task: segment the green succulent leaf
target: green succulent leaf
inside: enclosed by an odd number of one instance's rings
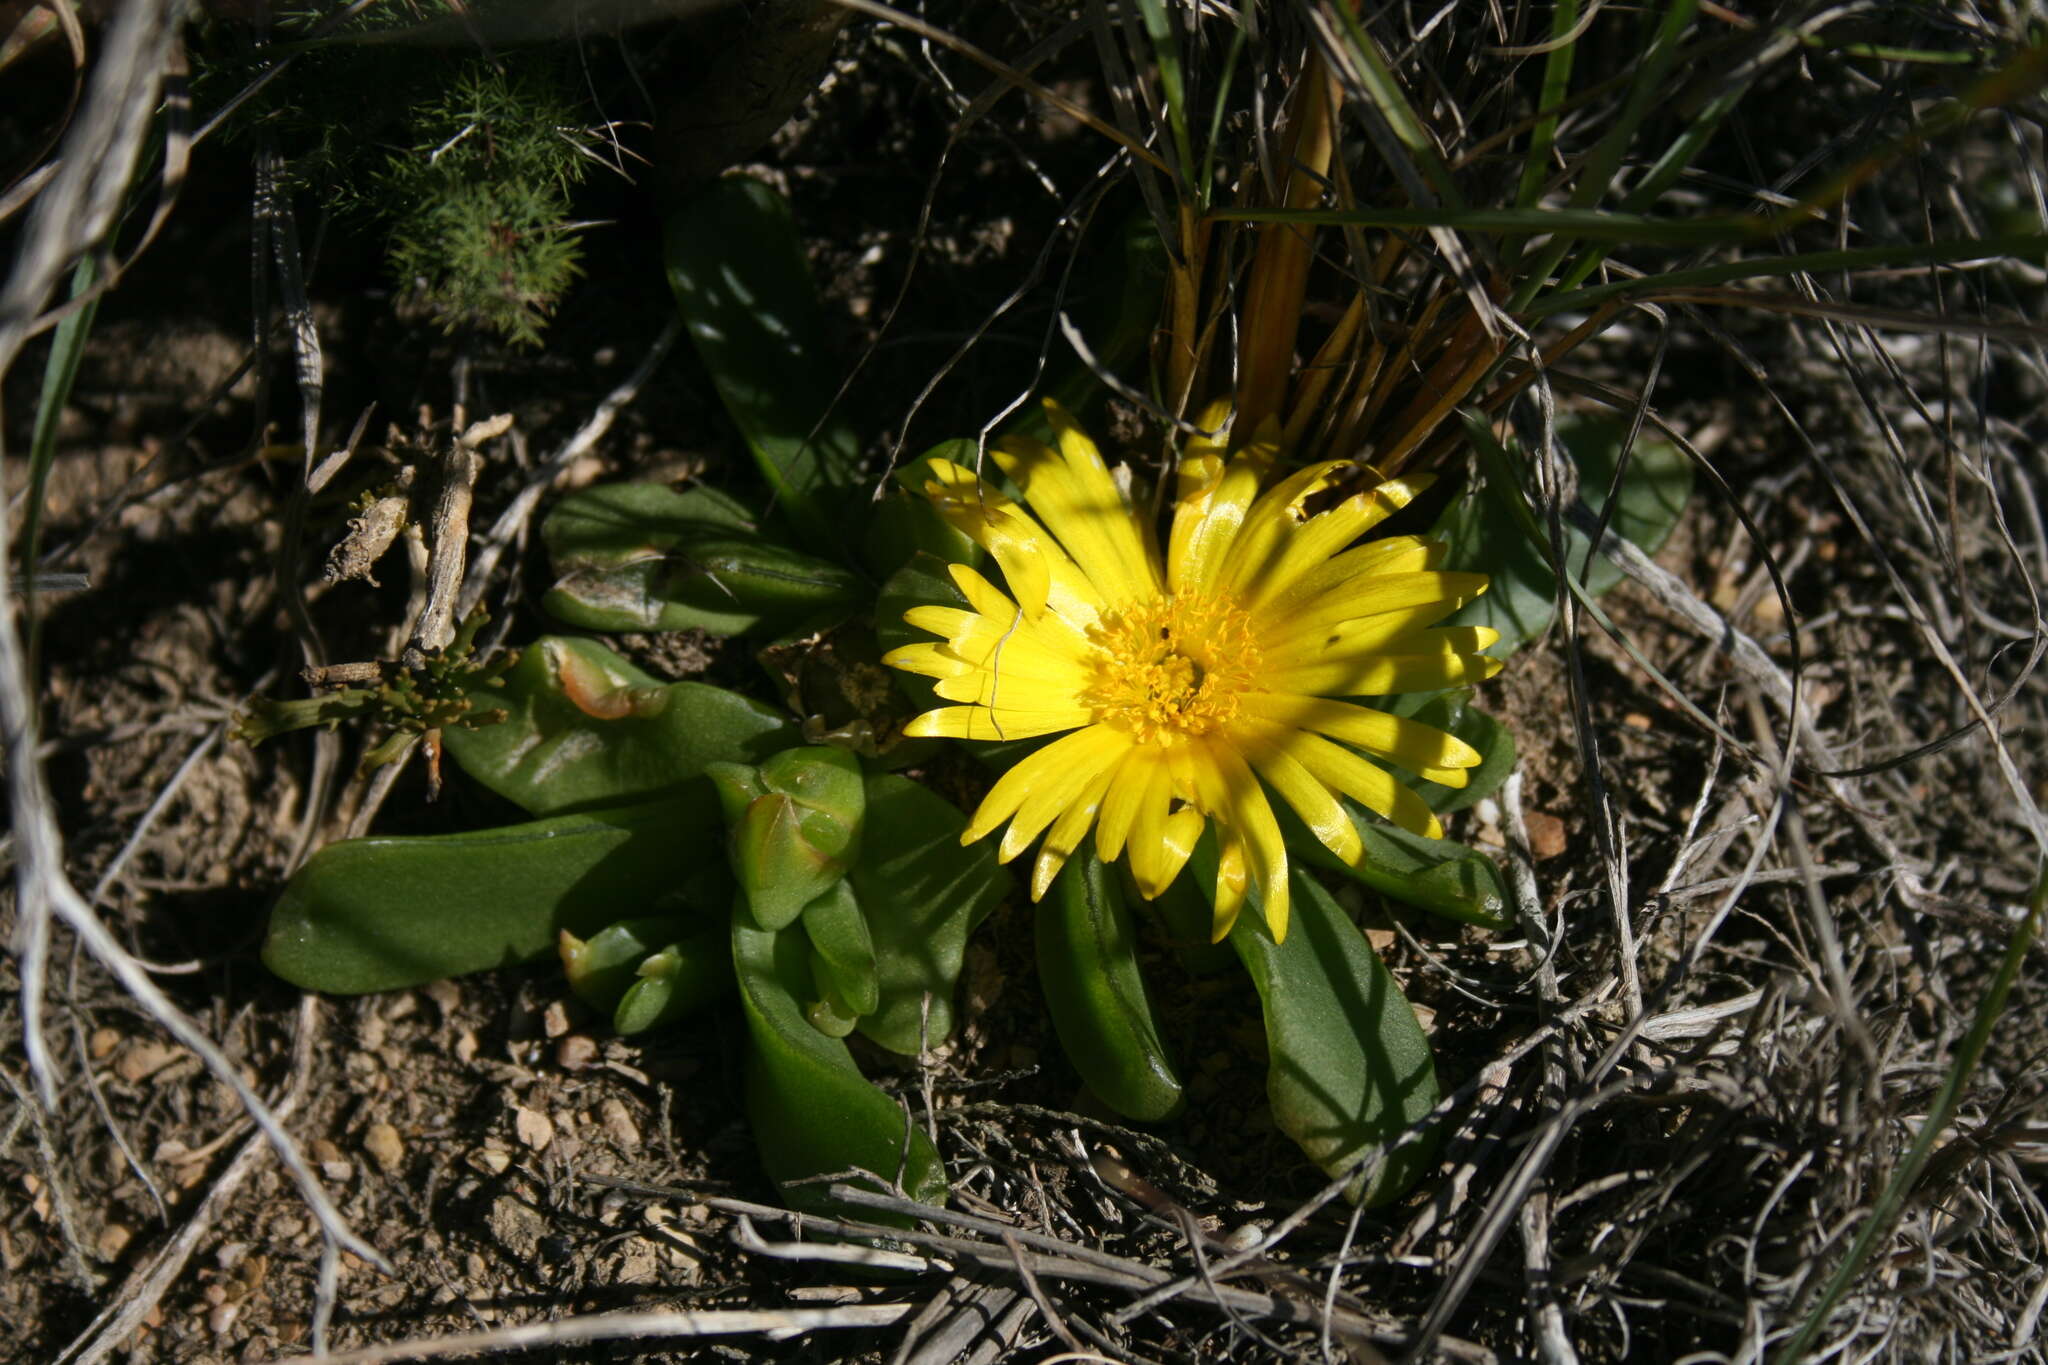
[[[795,922],[809,903],[828,892],[845,874],[846,864],[816,847],[804,835],[798,802],[784,794],[772,793],[752,801],[733,828],[730,849],[733,870],[754,915],[766,929],[779,930]]]
[[[767,791],[788,796],[799,804],[804,836],[831,858],[847,863],[856,855],[863,825],[866,796],[864,778],[858,758],[845,750],[823,746],[785,749],[759,764],[759,778]]]
[[[1051,903],[1040,907],[1035,917],[1036,953],[1041,987],[1068,1058],[1096,1096],[1123,1115],[1142,1122],[1169,1118],[1184,1106],[1184,1088],[1162,1035],[1139,965],[1134,922],[1114,873],[1088,851],[1070,857],[1055,883]]]
[[[1486,593],[1447,620],[1447,624],[1491,626],[1502,636],[1488,652],[1503,659],[1548,628],[1555,613],[1557,591],[1549,535],[1524,502],[1516,474],[1517,457],[1499,445],[1482,422],[1467,421],[1467,429],[1486,475],[1485,486],[1448,509],[1431,534],[1449,543],[1448,569],[1488,572],[1492,580]],[[1677,524],[1691,493],[1695,473],[1687,456],[1671,442],[1645,436],[1637,440],[1620,484],[1608,530],[1652,554],[1661,547]],[[1559,419],[1558,443],[1579,469],[1581,498],[1596,514],[1606,507],[1626,432],[1625,424],[1606,416],[1575,415]],[[1569,524],[1564,529],[1565,564],[1572,579],[1596,596],[1614,586],[1623,576],[1611,561],[1597,553],[1587,564],[1590,541]]]
[[[1497,866],[1483,854],[1452,841],[1427,838],[1387,825],[1349,800],[1340,798],[1364,845],[1364,856],[1356,867],[1334,857],[1289,809],[1276,809],[1289,848],[1311,864],[1344,874],[1389,898],[1450,919],[1496,930],[1511,924],[1507,889]]]
[[[832,1039],[843,1039],[851,1035],[858,1025],[858,1014],[832,992],[827,975],[829,969],[814,951],[811,957],[814,991],[818,997],[805,1007],[805,1017],[821,1034]]]
[[[676,915],[692,921],[722,913],[733,892],[720,850],[722,828],[709,783],[697,783],[654,801],[473,833],[423,837],[375,837],[337,842],[316,853],[289,881],[272,911],[262,956],[270,970],[302,988],[348,994],[399,989],[458,974],[535,960],[555,951],[562,931],[584,938],[620,919],[650,914]]]
[[[880,499],[864,540],[863,556],[870,570],[886,580],[919,554],[944,562],[979,564],[983,553],[978,545],[939,516],[922,490],[929,475],[929,461],[939,457],[971,469],[977,464],[977,446],[973,440],[957,439],[943,442],[894,472],[892,479],[897,486]]]
[[[649,916],[615,922],[585,940],[564,929],[557,943],[571,990],[585,1003],[605,1012],[615,1010],[629,988],[639,979],[639,967],[649,957],[692,930],[695,922],[688,917]]]
[[[911,1056],[950,1037],[954,1026],[953,998],[971,931],[1001,902],[1009,883],[987,843],[959,844],[967,818],[947,800],[922,785],[891,774],[875,774],[866,779],[867,813],[860,856],[848,877],[873,939],[880,989],[878,1007],[859,1021],[862,1034],[888,1050]]]
[[[760,760],[800,738],[786,719],[763,705],[723,689],[695,682],[663,684],[594,640],[545,636],[527,648],[499,685],[476,690],[476,704],[504,709],[508,719],[490,727],[443,731],[443,748],[478,782],[537,816],[652,797],[692,779],[714,760]]]
[[[588,629],[626,631],[701,629],[715,635],[736,635],[759,627],[778,630],[829,623],[862,605],[869,591],[858,575],[838,563],[800,552],[759,533],[753,513],[735,500],[702,485],[678,491],[664,485],[620,483],[583,490],[562,501],[543,522],[543,534],[558,580],[542,601],[547,611],[567,623]]]
[[[715,181],[672,216],[665,231],[668,277],[690,337],[771,490],[773,503],[812,547],[826,553],[845,543],[844,499],[833,496],[856,485],[861,441],[857,433],[831,409],[840,370],[825,339],[823,315],[786,199],[759,180],[736,176]]]
[[[733,869],[756,917],[765,927],[778,930],[794,922],[810,903],[831,890],[846,873],[859,849],[865,809],[865,792],[859,759],[843,750],[814,746],[781,751],[753,770],[733,765],[714,765],[711,774],[732,829],[730,855]]]
[[[732,912],[732,954],[749,1036],[745,1083],[750,1123],[767,1172],[791,1207],[806,1211],[837,1212],[826,1197],[824,1184],[806,1181],[856,1168],[872,1172],[885,1183],[899,1179],[905,1193],[922,1202],[944,1203],[948,1183],[935,1147],[900,1104],[863,1077],[844,1043],[823,1033],[805,1011],[811,988],[809,939],[801,931],[772,931],[759,926],[742,901]]]
[[[1440,1096],[1428,1042],[1410,1005],[1365,938],[1310,872],[1298,867],[1292,872],[1292,924],[1285,943],[1276,943],[1255,898],[1248,899],[1229,936],[1261,997],[1269,1055],[1268,1097],[1275,1122],[1319,1167],[1336,1176],[1431,1112]],[[1435,1147],[1433,1136],[1404,1146],[1383,1161],[1360,1170],[1345,1193],[1356,1202],[1373,1205],[1397,1197],[1426,1171]]]
[[[709,923],[692,934],[668,944],[641,962],[636,979],[625,991],[614,1012],[614,1029],[623,1036],[644,1032],[677,1021],[733,993],[734,976],[727,925]]]
[[[851,1020],[872,1013],[880,1004],[880,981],[873,939],[866,919],[849,884],[843,880],[807,905],[802,914],[802,924],[814,950],[813,976],[822,994]]]

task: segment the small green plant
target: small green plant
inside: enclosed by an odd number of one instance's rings
[[[423,740],[435,754],[447,732],[495,725],[507,718],[507,711],[491,703],[501,675],[520,661],[517,653],[503,653],[483,663],[473,657],[474,637],[489,618],[480,608],[464,621],[451,645],[427,657],[423,666],[415,669],[393,662],[348,667],[339,679],[328,669],[327,682],[343,684],[313,697],[282,700],[263,695],[254,696],[236,722],[235,736],[253,745],[294,730],[318,726],[335,727],[346,721],[374,724],[388,731],[387,737],[364,756],[365,769],[397,761]]]
[[[945,1198],[943,1171],[923,1131],[857,1069],[846,1035],[913,1056],[948,1039],[968,935],[1005,895],[1004,863],[1032,840],[980,838],[994,826],[889,769],[935,754],[937,732],[904,723],[933,700],[932,668],[883,673],[876,694],[849,688],[815,714],[806,687],[788,688],[794,720],[716,686],[658,682],[595,642],[551,635],[533,644],[489,689],[500,724],[448,731],[445,751],[474,780],[529,812],[531,823],[473,834],[345,841],[322,850],[294,877],[273,914],[264,960],[300,986],[353,993],[559,954],[575,993],[631,1033],[737,998],[748,1029],[747,1099],[764,1165],[792,1204],[821,1207],[819,1176],[862,1169],[925,1200]],[[761,475],[764,499],[646,486],[585,489],[559,503],[542,527],[557,582],[545,609],[583,628],[638,631],[687,627],[772,641],[762,660],[799,677],[808,658],[930,657],[929,629],[965,616],[961,591],[999,568],[1015,586],[1061,553],[979,524],[974,509],[1016,505],[991,485],[978,503],[931,494],[964,478],[973,443],[952,441],[899,473],[900,490],[877,503],[862,484],[858,435],[832,413],[822,323],[786,203],[758,182],[730,178],[709,188],[670,228],[669,274],[687,326]],[[1275,1123],[1364,1202],[1393,1198],[1425,1170],[1437,1087],[1427,1043],[1410,1006],[1358,927],[1305,865],[1329,841],[1344,871],[1382,892],[1466,922],[1499,926],[1506,897],[1490,860],[1442,839],[1430,808],[1477,794],[1503,774],[1512,746],[1475,711],[1444,708],[1386,725],[1448,754],[1442,763],[1394,755],[1440,790],[1413,790],[1334,741],[1309,745],[1421,833],[1407,833],[1327,794],[1321,808],[1343,826],[1271,828],[1300,859],[1251,884],[1233,827],[1202,837],[1183,814],[1146,836],[1146,922],[1172,941],[1225,936],[1261,996]],[[1047,836],[1075,855],[1032,920],[1048,1007],[1078,1071],[1104,1104],[1142,1122],[1172,1117],[1182,1103],[1178,1070],[1140,970],[1141,924],[1121,869],[1081,848],[1073,816]],[[1416,610],[1450,611],[1481,579],[1421,572]],[[1187,501],[1181,525],[1227,539],[1237,522]],[[993,778],[1033,762],[1014,745],[980,746]],[[1030,420],[1068,448],[1081,439],[1056,405]],[[1337,471],[1322,465],[1280,491],[1290,506]],[[1229,487],[1248,496],[1269,471],[1237,460]],[[1195,796],[1222,826],[1240,810],[1205,788]],[[1373,518],[1347,502],[1354,527],[1321,548],[1335,552]],[[1224,478],[1222,459],[1194,452],[1195,467]]]
[[[446,87],[411,107],[406,145],[391,152],[374,180],[373,200],[391,223],[389,262],[401,285],[448,328],[482,325],[520,344],[537,345],[549,311],[578,273],[579,246],[569,220],[570,194],[593,164],[577,114],[560,85],[544,68],[474,59],[461,64]]]
[[[401,291],[447,329],[478,327],[521,345],[538,345],[548,316],[577,275],[580,250],[571,211],[573,192],[598,162],[591,122],[564,56],[554,48],[520,47],[477,56],[451,47],[458,8],[430,2],[406,7],[375,6],[340,21],[341,7],[301,16],[297,34],[315,34],[292,50],[293,67],[250,100],[230,125],[231,133],[271,138],[281,161],[281,186],[384,235],[386,263]],[[276,48],[250,50],[231,26],[217,22],[196,50],[201,103],[225,100],[275,57]]]

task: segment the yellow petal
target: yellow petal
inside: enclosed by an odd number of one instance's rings
[[[1326,698],[1253,694],[1241,698],[1240,705],[1249,713],[1280,724],[1315,731],[1401,765],[1417,775],[1450,786],[1466,785],[1466,769],[1478,766],[1484,757],[1467,743],[1435,727],[1388,713]]]
[[[1475,653],[1445,652],[1386,654],[1374,652],[1275,669],[1260,680],[1273,691],[1333,696],[1375,695],[1438,690],[1482,681],[1498,672],[1501,662]],[[1449,632],[1427,632],[1416,639],[1412,648],[1425,649],[1432,643],[1428,637]]]
[[[1235,829],[1220,823],[1217,830],[1218,846],[1218,863],[1212,891],[1213,916],[1212,927],[1212,943],[1220,943],[1228,936],[1241,910],[1248,884],[1244,842]]]
[[[948,646],[934,642],[923,642],[900,647],[885,654],[881,660],[887,666],[933,678],[955,678],[974,671],[976,667],[951,652]]]
[[[1263,637],[1273,645],[1284,642],[1296,647],[1339,643],[1330,636],[1342,633],[1340,627],[1355,624],[1355,630],[1384,638],[1389,620],[1395,630],[1420,629],[1443,618],[1483,593],[1487,580],[1483,574],[1445,572],[1403,572],[1359,577],[1287,612],[1274,612]]]
[[[1267,581],[1276,559],[1298,535],[1305,519],[1300,510],[1303,501],[1330,482],[1330,476],[1346,462],[1331,460],[1299,469],[1259,496],[1248,511],[1242,528],[1231,548],[1218,580],[1218,588],[1241,598],[1254,587]]]
[[[1058,452],[1040,442],[1022,437],[1003,438],[990,453],[1022,489],[1033,513],[1060,543],[1106,601],[1142,600],[1160,591],[1156,549],[1145,526],[1116,484],[1096,446],[1057,402],[1047,399],[1044,406],[1059,445]]]
[[[1442,838],[1441,825],[1419,795],[1386,770],[1328,740],[1304,733],[1290,750],[1315,777],[1410,832],[1432,838]]]
[[[1058,740],[1017,763],[991,790],[963,835],[963,843],[988,833],[1005,817],[1011,821],[998,848],[998,859],[1006,863],[1017,856],[1130,748],[1129,736],[1105,726],[1093,725]]]
[[[1034,865],[1031,899],[1035,902],[1041,899],[1069,857],[1085,837],[1103,801],[1106,792],[1124,764],[1103,771],[1056,819],[1047,834]]]
[[[1200,803],[1218,816],[1218,835],[1224,846],[1238,844],[1244,871],[1262,896],[1276,938],[1284,938],[1289,908],[1286,881],[1286,858],[1283,837],[1264,792],[1236,746],[1227,739],[1202,743],[1193,766]],[[1216,906],[1217,941],[1228,932],[1244,890],[1219,870]]]
[[[904,732],[907,736],[1002,741],[1030,738],[1076,728],[1093,720],[1092,713],[1081,706],[1040,713],[1004,711],[1000,714],[984,706],[960,705],[936,709],[917,716],[905,725]]]
[[[1047,609],[1084,631],[1102,611],[1103,597],[1062,548],[1056,539],[999,490],[950,461],[935,458],[926,465],[934,476],[923,485],[928,499],[945,520],[991,552],[1027,619],[1038,620]]]
[[[1292,808],[1322,844],[1346,864],[1357,865],[1365,852],[1353,821],[1328,787],[1287,751],[1286,744],[1292,735],[1254,747],[1250,758],[1257,772]]]
[[[1152,784],[1142,800],[1126,846],[1132,872],[1145,899],[1155,899],[1164,893],[1178,876],[1199,839],[1205,822],[1202,812],[1191,805],[1172,811],[1172,782]]]
[[[1386,517],[1403,507],[1434,482],[1432,475],[1420,474],[1388,481],[1354,495],[1307,521],[1286,541],[1278,556],[1254,579],[1244,584],[1241,596],[1248,609],[1259,609],[1347,546]]]
[[[1136,746],[1117,769],[1105,794],[1096,833],[1097,856],[1105,863],[1115,861],[1123,852],[1142,804],[1148,799],[1156,799],[1163,808],[1171,793],[1171,774],[1153,745]]]
[[[1167,564],[1168,583],[1175,595],[1206,595],[1214,590],[1229,550],[1257,493],[1260,474],[1254,464],[1241,458],[1230,462],[1212,488],[1177,505],[1171,533]]]
[[[1392,537],[1352,548],[1309,569],[1284,588],[1267,594],[1261,600],[1261,614],[1284,617],[1314,603],[1317,599],[1360,578],[1432,570],[1440,565],[1447,551],[1443,544],[1411,536]]]

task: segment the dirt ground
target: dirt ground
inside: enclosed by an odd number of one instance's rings
[[[2042,516],[2048,380],[2039,340],[1856,329],[1796,315],[1701,309],[1672,325],[1655,410],[1719,472],[1658,557],[1666,586],[1628,582],[1601,601],[1619,639],[1588,618],[1529,647],[1479,698],[1516,736],[1519,777],[1448,828],[1510,867],[1524,921],[1491,936],[1356,894],[1349,902],[1428,1023],[1452,1113],[1439,1176],[1388,1209],[1316,1208],[1230,1282],[1258,1300],[1204,1297],[1200,1267],[1255,1245],[1326,1184],[1265,1113],[1258,1002],[1243,977],[1186,978],[1162,952],[1154,966],[1194,1100],[1185,1119],[1135,1132],[1091,1111],[1034,991],[1028,904],[1013,896],[974,940],[956,1041],[921,1064],[863,1056],[938,1132],[965,1224],[915,1269],[846,1266],[777,1219],[739,1105],[738,1020],[724,1013],[627,1041],[571,997],[559,970],[535,966],[359,999],[301,997],[257,961],[267,908],[291,869],[359,810],[361,735],[244,746],[226,731],[250,694],[295,695],[303,655],[280,582],[301,580],[328,660],[389,657],[413,586],[396,560],[372,583],[316,584],[340,518],[317,509],[296,552],[286,542],[299,406],[283,337],[250,354],[249,158],[233,145],[204,147],[166,232],[101,309],[63,425],[47,514],[45,567],[90,581],[41,602],[41,752],[75,886],[280,1116],[340,1217],[390,1265],[339,1254],[326,1344],[334,1352],[624,1311],[820,1313],[807,1336],[747,1327],[707,1342],[528,1340],[535,1358],[980,1359],[1075,1350],[1128,1360],[1316,1359],[1327,1289],[1352,1324],[1341,1359],[1397,1358],[1425,1323],[1450,1359],[1649,1360],[1759,1358],[1764,1333],[1785,1331],[1907,1152],[2021,918],[2036,859],[2013,783],[2040,800]],[[35,1099],[16,956],[0,958],[0,1361],[266,1361],[311,1350],[326,1246],[315,1214],[234,1096],[65,933],[56,935],[41,1023],[55,1100]],[[985,193],[1040,166],[1066,186],[1101,157],[1072,125],[1009,99],[955,146],[942,67],[901,35],[855,26],[824,86],[757,161],[790,195],[846,350],[868,364],[849,401],[878,453],[967,433],[1027,381],[1049,307],[1013,310],[907,423],[903,405],[1008,294],[1052,231],[1058,200]],[[477,488],[479,528],[645,358],[669,319],[653,205],[624,181],[591,192],[602,238],[538,351],[442,333],[395,301],[372,242],[333,220],[308,286],[326,360],[325,426],[444,441],[454,411],[514,416]],[[1855,1359],[2042,1359],[2043,961],[2027,957],[1950,1134],[1827,1336]],[[702,368],[677,346],[558,488],[613,478],[730,478],[743,461]],[[1979,272],[1903,273],[1863,303],[2038,321],[2042,271],[2010,263]],[[508,809],[457,779],[431,804],[417,763],[382,796],[375,829],[411,833],[482,826]],[[536,541],[512,543],[486,598],[507,639],[535,634],[547,568]],[[751,660],[718,641],[617,640],[656,673],[758,686]],[[1573,360],[1586,382],[1626,384],[1654,339],[1645,331],[1607,336]],[[1096,1254],[1097,1278],[1036,1277],[1009,1229]],[[5,376],[6,448],[26,448],[43,350]],[[1774,775],[1787,717],[1770,688],[1796,665],[1805,727],[1790,787]],[[1146,1309],[1110,1261],[1199,1287]],[[1747,666],[1677,596],[1757,642]],[[941,156],[918,268],[886,331]],[[2001,701],[1995,722],[2011,772],[1976,723],[1976,704]]]

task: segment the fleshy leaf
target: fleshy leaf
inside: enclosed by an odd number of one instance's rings
[[[1499,445],[1482,423],[1467,422],[1467,430],[1486,470],[1486,486],[1450,507],[1432,533],[1451,545],[1447,568],[1488,572],[1492,579],[1486,594],[1448,619],[1449,624],[1491,626],[1502,635],[1487,652],[1503,659],[1549,627],[1556,609],[1556,580],[1550,565],[1551,541],[1524,503],[1513,472],[1517,457]],[[1691,493],[1695,473],[1689,459],[1671,442],[1646,436],[1637,439],[1622,479],[1609,530],[1651,554],[1661,547],[1677,524]],[[1605,507],[1626,432],[1622,422],[1607,416],[1573,415],[1559,420],[1558,443],[1578,468],[1581,500],[1597,514]],[[1595,554],[1588,566],[1589,538],[1568,524],[1563,528],[1567,572],[1591,594],[1603,593],[1620,581],[1622,574],[1604,555]]]
[[[755,531],[744,507],[701,485],[678,492],[662,485],[604,485],[571,495],[544,520],[543,534],[558,579],[542,603],[557,618],[588,629],[635,631],[699,628],[716,635],[738,634],[759,626],[777,629],[825,623],[842,617],[865,601],[868,591],[859,576],[840,564],[795,550]]]
[[[794,922],[807,905],[833,888],[858,854],[866,797],[858,758],[842,750],[814,746],[781,751],[749,773],[728,765],[714,768],[712,775],[732,826],[730,849],[731,865],[758,921],[776,931]],[[750,790],[764,793],[740,805]]]
[[[874,1173],[884,1184],[898,1180],[911,1198],[935,1204],[945,1202],[948,1184],[938,1154],[922,1128],[908,1122],[908,1111],[862,1076],[844,1042],[826,1036],[807,1016],[803,1001],[809,994],[809,940],[800,930],[772,931],[760,927],[742,902],[732,912],[732,951],[749,1037],[745,1082],[750,1124],[765,1167],[791,1208],[832,1212],[824,1183],[808,1183],[812,1177],[835,1175],[855,1167]]]
[[[1277,810],[1289,849],[1311,864],[1343,873],[1388,897],[1447,918],[1491,929],[1505,928],[1511,922],[1506,888],[1497,865],[1485,855],[1452,841],[1432,839],[1386,825],[1345,798],[1343,803],[1365,847],[1360,865],[1353,867],[1332,856],[1289,810]]]
[[[563,930],[582,938],[619,919],[654,913],[698,919],[723,913],[733,891],[721,852],[722,826],[709,784],[697,782],[661,800],[472,833],[423,837],[374,837],[337,842],[319,851],[291,878],[272,911],[262,959],[279,976],[306,989],[353,994],[402,988],[458,974],[530,961],[554,953]]]
[[[685,1017],[731,993],[734,979],[728,928],[720,923],[670,943],[641,962],[636,979],[616,1005],[613,1027],[621,1036],[644,1032]]]
[[[693,681],[663,684],[594,640],[545,636],[527,648],[499,685],[477,690],[476,703],[505,709],[509,718],[489,727],[443,731],[443,748],[478,782],[537,816],[653,797],[695,777],[710,761],[759,760],[798,740],[794,727],[774,711],[736,693]]]
[[[735,175],[716,181],[673,214],[665,230],[668,278],[691,339],[771,490],[773,503],[814,549],[837,547],[846,541],[845,513],[834,493],[850,490],[856,482],[861,439],[832,406],[841,369],[830,354],[819,302],[786,199],[761,181]]]
[[[787,795],[798,803],[804,836],[829,857],[848,863],[856,855],[864,818],[865,786],[858,758],[844,750],[817,745],[783,750],[759,764],[759,778],[768,791]]]
[[[1428,1042],[1410,1005],[1365,938],[1310,872],[1297,867],[1292,874],[1292,926],[1285,943],[1275,943],[1263,914],[1247,904],[1229,937],[1252,977],[1261,998],[1269,1056],[1268,1099],[1277,1126],[1333,1177],[1431,1112],[1440,1095]],[[1345,1193],[1355,1201],[1374,1205],[1398,1196],[1426,1171],[1436,1143],[1432,1134],[1359,1171]]]
[[[1114,873],[1088,851],[1070,857],[1054,885],[1051,903],[1039,907],[1034,916],[1039,981],[1067,1057],[1095,1095],[1121,1114],[1141,1122],[1169,1118],[1184,1105],[1184,1088],[1164,1042],[1137,958],[1135,926]]]
[[[846,864],[820,850],[803,835],[798,802],[784,794],[771,793],[752,801],[733,828],[730,847],[733,871],[756,919],[766,928],[777,931],[795,922],[809,903],[831,889],[845,874]]]
[[[851,887],[842,880],[803,909],[802,924],[814,950],[813,977],[822,995],[851,1020],[872,1012],[879,1006],[879,977],[873,940],[866,920]]]
[[[620,921],[607,926],[586,940],[564,930],[559,937],[559,950],[571,989],[583,1002],[608,1013],[616,1008],[626,992],[639,977],[640,964],[665,945],[690,932],[693,921],[684,917],[652,916]]]
[[[1009,883],[986,840],[964,847],[958,842],[967,818],[947,800],[919,784],[888,773],[866,778],[867,812],[861,854],[848,877],[873,937],[880,987],[879,1007],[859,1020],[862,1034],[891,1051],[911,1056],[950,1037],[954,1024],[953,997],[971,931],[1001,902]]]

